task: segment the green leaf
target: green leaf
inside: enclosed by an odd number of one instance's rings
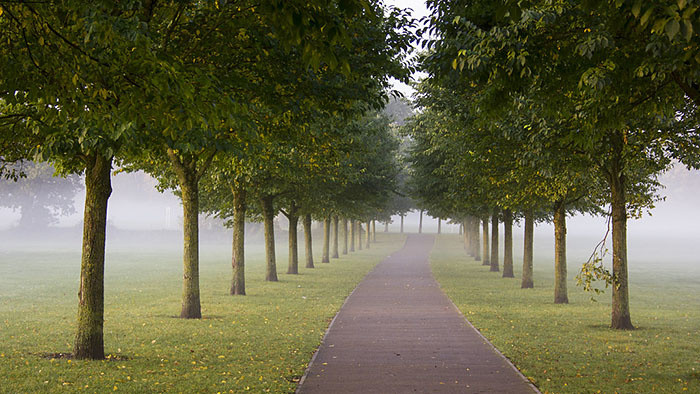
[[[677,2],[679,10],[682,10],[687,5],[687,1],[685,0],[677,0]]]
[[[641,9],[642,2],[641,0],[637,0],[633,5],[631,11],[635,18],[639,17]]]
[[[680,29],[680,25],[678,21],[674,19],[672,19],[667,23],[665,27],[665,31],[670,40],[674,40],[673,39],[678,33]]]
[[[689,42],[692,37],[693,31],[693,27],[692,23],[688,20],[682,20],[681,27],[681,33],[687,42],[688,40]]]
[[[663,18],[656,20],[653,27],[652,28],[652,32],[659,33],[661,33],[664,29],[665,25],[667,24],[668,20],[667,18]]]
[[[649,7],[651,8],[647,9],[640,19],[640,22],[641,26],[645,26],[654,9],[654,7]]]

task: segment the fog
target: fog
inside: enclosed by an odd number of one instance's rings
[[[700,172],[677,167],[661,176],[661,183],[667,186],[662,192],[667,198],[658,203],[652,214],[628,222],[628,246],[631,272],[635,269],[635,262],[640,266],[659,265],[666,269],[694,267],[700,273],[700,208],[695,203],[696,196],[700,195]],[[182,246],[182,210],[179,199],[170,192],[161,193],[155,189],[156,181],[144,173],[120,174],[112,178],[113,190],[108,209],[108,249],[121,248],[137,245],[141,248],[179,250]],[[20,219],[19,211],[0,207],[0,249],[21,249],[29,246],[80,250],[84,188],[74,195],[75,214],[57,217],[57,224],[47,228],[20,231],[17,227]],[[577,215],[568,219],[568,256],[570,271],[575,271],[579,265],[589,257],[595,246],[606,235],[606,218]],[[230,248],[231,231],[223,226],[222,221],[202,216],[200,226],[202,247]],[[549,264],[553,259],[553,227],[547,223],[538,223],[535,235],[535,264]],[[259,224],[248,224],[247,239],[248,244],[259,244],[263,238]],[[419,212],[411,212],[405,217],[405,232],[418,232]],[[514,247],[516,260],[522,255],[522,230],[517,223],[514,229]],[[286,220],[280,215],[276,220],[278,242],[286,242]],[[437,233],[437,220],[424,214],[423,233]],[[457,233],[459,229],[457,225],[442,221],[442,233]],[[388,228],[393,232],[399,232],[400,218],[396,215]],[[378,222],[376,231],[384,231],[384,226]]]

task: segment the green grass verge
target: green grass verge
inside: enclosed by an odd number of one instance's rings
[[[432,270],[440,285],[472,324],[476,327],[530,379],[545,393],[603,393],[700,392],[700,280],[688,280],[687,272],[670,272],[659,263],[654,270],[643,267],[632,274],[631,295],[631,311],[633,322],[639,329],[631,331],[616,331],[608,328],[610,315],[610,292],[600,295],[592,302],[589,295],[576,287],[573,278],[578,268],[569,263],[569,271],[573,272],[568,284],[570,305],[553,305],[553,264],[535,264],[535,289],[520,289],[520,270],[516,269],[516,279],[507,279],[465,256],[459,236],[440,236],[431,257]],[[516,266],[523,263],[516,260]]]
[[[279,283],[264,282],[263,256],[259,251],[247,255],[247,296],[229,296],[228,291],[231,274],[229,248],[225,246],[213,249],[203,245],[200,265],[203,320],[183,320],[173,317],[179,313],[181,289],[181,257],[177,251],[151,252],[140,250],[110,251],[107,256],[105,311],[105,350],[113,358],[103,361],[83,361],[44,358],[45,353],[71,352],[76,320],[79,256],[78,252],[38,251],[29,252],[0,251],[0,392],[24,393],[80,391],[100,393],[117,391],[136,392],[293,392],[330,321],[354,287],[379,261],[402,245],[404,236],[378,233],[379,242],[366,249],[326,264],[317,263],[315,269],[301,268],[301,275],[286,275],[286,246],[278,244]]]

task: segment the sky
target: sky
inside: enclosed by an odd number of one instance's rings
[[[417,19],[428,15],[429,11],[426,7],[425,2],[420,0],[387,0],[384,2],[388,5],[392,5],[396,7],[404,9],[408,8],[413,9],[412,16]],[[409,99],[414,91],[414,89],[407,85],[392,79],[393,89],[397,90],[404,94]],[[420,78],[420,74],[416,74],[413,78]]]

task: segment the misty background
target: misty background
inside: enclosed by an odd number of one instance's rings
[[[50,178],[46,184],[27,186],[33,180],[21,179],[15,186],[6,180],[0,181],[0,249],[10,250],[44,246],[80,249],[84,197],[83,179]],[[632,272],[635,262],[656,263],[666,268],[689,265],[700,268],[700,209],[695,202],[700,192],[700,171],[690,171],[681,166],[676,166],[670,171],[661,175],[660,182],[667,187],[661,192],[665,197],[648,215],[628,222],[628,248]],[[156,181],[144,172],[131,173],[118,173],[112,177],[113,190],[108,209],[108,246],[127,246],[131,244],[143,247],[181,249],[182,209],[179,198],[170,192],[162,193],[155,189]],[[567,219],[569,268],[573,269],[590,256],[596,244],[605,236],[608,218],[577,215]],[[202,215],[200,226],[203,249],[212,244],[229,245],[232,231],[226,228],[221,220]],[[535,235],[535,258],[539,261],[553,261],[553,227],[548,223],[538,223]],[[261,225],[252,222],[248,225],[247,240],[250,244],[262,243]],[[13,207],[8,207],[7,188],[25,189],[23,198],[37,200],[32,202],[13,201]],[[405,217],[404,231],[418,232],[419,212],[413,211]],[[280,214],[276,220],[277,242],[285,242],[287,237],[286,219]],[[522,230],[517,223],[514,229],[514,253],[516,258],[522,254]],[[437,219],[423,214],[423,233],[437,233]],[[28,223],[23,223],[22,206],[31,208],[33,215],[41,214],[51,217],[33,219]],[[460,227],[442,220],[442,233],[457,233]],[[395,216],[388,229],[392,232],[400,232],[400,217]],[[56,182],[65,184],[62,191],[57,191]],[[377,223],[377,231],[384,231],[384,225]],[[53,203],[62,207],[48,207]]]

